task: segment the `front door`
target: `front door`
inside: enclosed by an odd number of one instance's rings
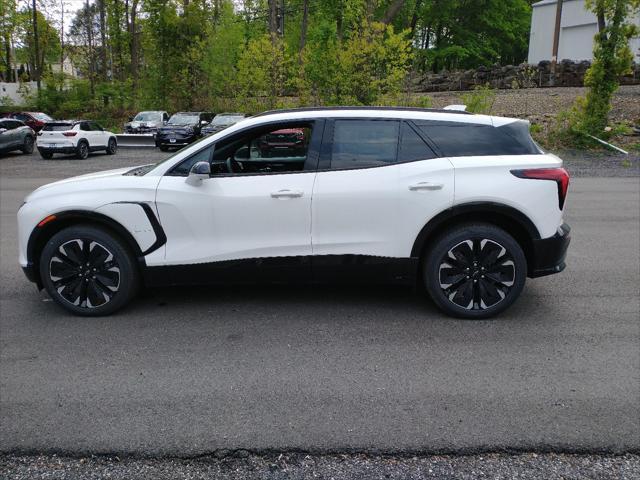
[[[311,237],[311,196],[316,173],[317,153],[322,132],[318,122],[306,122],[297,124],[281,124],[259,127],[234,135],[196,153],[181,163],[160,180],[156,198],[159,216],[167,237],[166,250],[166,265],[186,265],[213,266],[212,271],[232,275],[238,270],[242,275],[261,276],[275,280],[288,280],[290,276],[310,274]],[[204,160],[211,164],[212,176],[198,184],[188,181],[188,173],[193,164]],[[290,140],[286,146],[282,141],[282,134]],[[220,279],[220,281],[234,281],[234,277]],[[252,282],[260,278],[245,278]]]

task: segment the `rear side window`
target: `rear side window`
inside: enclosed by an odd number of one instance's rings
[[[65,131],[69,130],[73,128],[73,124],[69,123],[47,123],[43,128],[44,131]]]
[[[372,167],[396,163],[397,158],[399,127],[399,121],[373,120],[335,120],[334,125],[334,130],[331,161],[331,169],[342,169]]]
[[[414,123],[427,135],[440,150],[443,155],[449,157],[470,156],[505,155],[515,155],[536,154],[541,153],[531,139],[527,130],[527,124],[523,122],[515,122],[499,127],[469,123],[455,122],[419,121]]]
[[[416,132],[409,124],[403,122],[398,158],[398,162],[407,162],[435,158],[435,155],[433,151]]]

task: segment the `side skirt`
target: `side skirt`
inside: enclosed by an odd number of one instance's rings
[[[320,256],[275,257],[234,260],[196,264],[168,266],[147,266],[143,268],[144,284],[149,287],[181,285],[252,284],[326,283],[347,284],[390,284],[415,285],[418,268],[418,258],[397,258],[360,255],[326,255]]]

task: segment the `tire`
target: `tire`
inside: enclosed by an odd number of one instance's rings
[[[115,139],[116,138],[111,138],[108,140],[108,144],[106,149],[106,153],[109,155],[114,155],[117,151],[117,143]]]
[[[81,141],[77,146],[76,150],[76,154],[77,158],[83,160],[89,157],[89,146],[87,142],[85,141]]]
[[[39,151],[40,154],[43,159],[52,159],[53,157],[53,153],[49,152],[47,152]]]
[[[527,263],[523,250],[516,240],[504,230],[490,224],[472,223],[455,227],[435,240],[424,259],[424,280],[427,291],[438,307],[448,315],[468,319],[483,319],[491,317],[505,310],[518,298],[524,286],[527,273]]]
[[[159,145],[159,149],[163,152],[166,152],[170,149],[167,146],[163,145]]]
[[[109,315],[126,305],[136,295],[139,284],[139,274],[132,254],[122,241],[107,231],[99,227],[78,225],[66,228],[57,233],[46,243],[39,260],[40,275],[43,285],[53,300],[68,311],[81,316],[96,316]]]
[[[29,154],[33,153],[34,149],[34,138],[28,135],[27,135],[24,140],[24,141],[23,145],[21,149],[23,153],[28,154]]]

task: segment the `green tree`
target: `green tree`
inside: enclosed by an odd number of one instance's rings
[[[629,47],[629,39],[639,33],[638,26],[626,22],[630,17],[640,9],[640,0],[588,0],[587,5],[597,16],[599,23],[600,31],[596,34],[593,53],[593,61],[585,77],[585,84],[589,89],[585,98],[579,100],[575,108],[577,114],[572,128],[578,132],[602,136],[605,132],[611,107],[611,99],[619,85],[618,80],[619,76],[630,72],[633,59],[633,55]]]

